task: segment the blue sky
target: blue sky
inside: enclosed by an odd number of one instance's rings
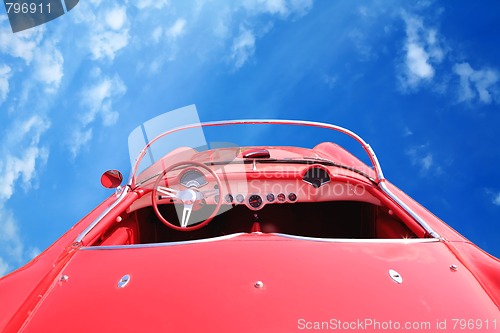
[[[17,34],[12,34],[4,9],[0,14],[0,276],[19,267],[48,246],[111,193],[100,186],[99,177],[106,169],[117,168],[128,175],[127,135],[141,122],[172,109],[195,103],[202,121],[241,118],[290,118],[329,122],[346,127],[360,134],[376,151],[387,178],[465,236],[493,255],[500,257],[500,181],[497,168],[500,158],[498,127],[500,122],[500,40],[497,2],[377,1],[245,0],[240,1],[108,0],[83,0],[70,12],[44,25]]]

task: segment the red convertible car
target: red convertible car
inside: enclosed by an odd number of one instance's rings
[[[105,187],[115,188],[115,192],[30,263],[0,279],[0,332],[277,332],[331,330],[369,331],[500,331],[500,261],[480,249],[386,180],[374,151],[363,139],[346,129],[331,124],[293,120],[239,120],[200,122],[193,105],[157,117],[136,128],[129,137],[132,171],[128,182],[123,186],[121,173],[115,170],[104,173],[101,181]],[[361,147],[367,156],[358,158],[335,142],[314,142],[329,132],[339,132]]]

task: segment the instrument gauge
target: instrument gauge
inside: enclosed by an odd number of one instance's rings
[[[263,201],[261,196],[259,195],[252,195],[248,198],[248,202],[251,207],[256,209],[260,207],[262,205]]]
[[[277,200],[280,202],[285,202],[286,198],[285,194],[283,193],[281,193],[277,195]]]
[[[225,197],[225,201],[228,203],[232,203],[234,199],[232,195],[233,194],[227,194]]]
[[[243,203],[244,201],[244,196],[242,194],[238,194],[236,197],[236,201],[239,203]]]
[[[268,202],[274,202],[275,198],[274,194],[272,193],[268,193],[270,194],[267,194],[266,198]]]
[[[208,182],[203,174],[198,170],[194,169],[190,169],[185,172],[181,177],[180,182],[183,186],[188,188],[192,187],[199,188],[207,184]]]

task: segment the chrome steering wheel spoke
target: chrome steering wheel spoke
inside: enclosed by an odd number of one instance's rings
[[[172,198],[170,199],[179,198],[179,190],[177,190],[170,188],[162,186],[157,186],[156,188],[157,192],[159,192],[163,194],[165,194],[160,197],[163,199],[165,199]]]
[[[193,204],[188,204],[184,203],[183,211],[182,216],[181,223],[181,228],[186,228],[188,225],[192,210]]]

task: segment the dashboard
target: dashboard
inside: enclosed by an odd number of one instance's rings
[[[358,201],[371,203],[379,205],[380,201],[366,191],[365,186],[353,181],[343,181],[332,179],[330,172],[326,168],[315,166],[309,166],[302,170],[301,175],[287,178],[280,174],[275,174],[272,178],[260,175],[259,178],[253,178],[244,173],[238,174],[219,175],[223,188],[219,191],[217,183],[204,171],[194,168],[185,169],[172,178],[171,188],[178,190],[191,189],[197,192],[210,192],[215,194],[203,199],[203,203],[209,205],[218,204],[220,199],[223,206],[227,208],[243,205],[249,209],[255,211],[263,209],[266,205],[293,204],[299,202],[352,201]],[[151,206],[151,196],[145,196],[133,203],[128,211],[133,211],[142,207]],[[179,203],[176,199],[165,200],[159,204]]]

